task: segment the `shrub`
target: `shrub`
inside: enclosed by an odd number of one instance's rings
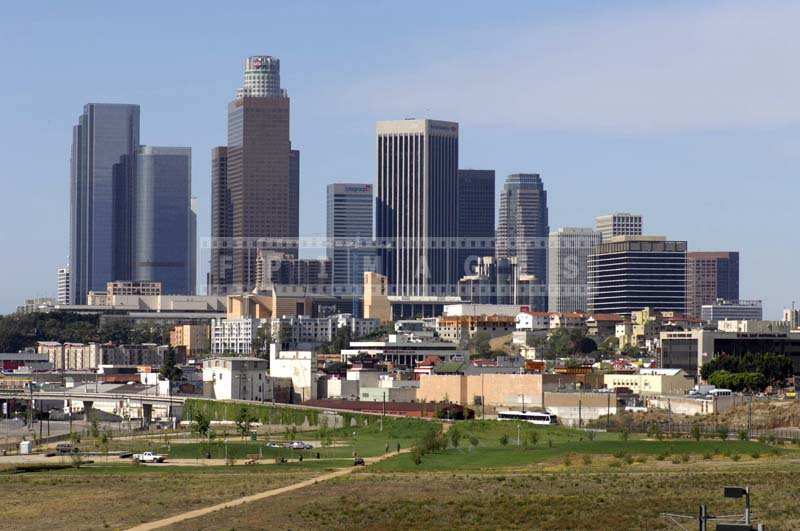
[[[588,431],[587,433],[587,437],[589,441],[594,441],[596,437],[596,432],[592,431]]]
[[[648,459],[649,458],[645,455],[640,455],[636,457],[635,461],[641,463],[646,463]]]
[[[618,450],[613,453],[613,456],[619,459],[625,457],[626,453],[624,450]]]
[[[591,465],[592,461],[592,459],[591,455],[587,454],[584,454],[582,457],[583,464],[587,466]]]
[[[745,441],[749,440],[749,436],[747,430],[745,429],[740,429],[738,433],[738,437],[740,441]]]
[[[657,453],[656,460],[661,461],[662,461],[668,458],[669,456],[669,452],[665,451],[658,454]]]
[[[709,452],[705,452],[702,457],[704,460],[708,460],[712,459],[712,454]]]
[[[721,440],[727,440],[727,439],[729,435],[729,428],[726,424],[722,424],[717,427],[717,433]]]
[[[695,423],[692,425],[691,432],[691,436],[698,442],[699,442],[702,436],[701,430],[699,424]]]
[[[474,435],[470,435],[469,439],[470,445],[474,448],[478,446],[479,444],[479,439]]]
[[[733,454],[731,457],[732,460],[735,461],[739,461],[741,457],[739,454]]]
[[[548,448],[552,448],[553,447],[553,443],[551,438],[548,438]]]
[[[460,430],[453,426],[448,432],[448,436],[450,440],[451,445],[455,448],[459,447],[462,436]]]
[[[564,455],[563,460],[563,464],[567,467],[571,466],[572,462],[572,457],[570,453],[568,453]]]
[[[757,459],[760,458],[760,453],[757,451],[752,451],[750,455],[753,459]]]
[[[539,440],[539,435],[537,431],[531,431],[528,437],[532,446],[536,446]]]
[[[690,454],[686,453],[685,453],[681,455],[681,461],[685,463],[689,461],[690,459]]]
[[[627,426],[623,426],[620,432],[620,439],[627,442],[629,438],[630,432],[630,428]]]
[[[420,465],[422,461],[422,457],[423,453],[421,449],[419,447],[415,446],[412,451],[412,458],[415,465]]]
[[[503,434],[500,438],[499,441],[502,446],[507,446],[509,442],[509,438],[507,434]]]
[[[634,460],[634,458],[630,455],[625,455],[623,459],[625,463],[629,465],[633,464]]]
[[[680,457],[676,455],[674,455],[671,459],[672,464],[679,464],[681,461]]]

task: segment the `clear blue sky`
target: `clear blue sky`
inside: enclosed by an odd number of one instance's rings
[[[283,83],[292,98],[292,141],[301,151],[301,233],[323,234],[325,184],[336,181],[374,181],[374,121],[412,116],[454,120],[461,123],[461,167],[496,169],[499,188],[505,175],[514,172],[541,172],[550,197],[550,226],[591,226],[596,215],[611,211],[634,211],[644,214],[646,232],[687,240],[692,250],[740,250],[742,298],[764,298],[771,319],[800,295],[797,282],[800,137],[799,5],[789,3],[504,1],[226,2],[10,2],[0,18],[0,173],[3,195],[0,211],[0,312],[10,311],[27,296],[54,294],[57,267],[66,262],[68,245],[68,165],[71,128],[86,101],[139,103],[142,107],[142,143],[193,147],[193,190],[200,200],[199,236],[209,236],[210,148],[226,141],[226,105],[242,81],[242,61],[247,55],[265,53],[281,57]]]

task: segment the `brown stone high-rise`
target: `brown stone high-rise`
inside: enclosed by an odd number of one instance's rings
[[[272,248],[293,254],[297,253],[299,182],[299,152],[290,148],[290,101],[285,91],[280,88],[279,59],[267,56],[254,56],[246,60],[245,83],[228,107],[228,149],[217,148],[213,152],[212,189],[212,257],[209,291],[216,294],[237,293],[253,289],[256,285],[256,260],[258,249]]]

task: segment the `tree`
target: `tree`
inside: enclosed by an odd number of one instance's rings
[[[619,342],[617,336],[609,336],[600,343],[598,350],[602,353],[604,357],[610,357],[617,352]]]
[[[591,338],[583,336],[579,338],[575,341],[575,348],[576,352],[583,354],[589,354],[595,351],[598,347],[596,342]]]
[[[250,424],[258,420],[250,412],[246,406],[242,406],[239,410],[235,419],[235,422],[237,429],[243,438],[249,433],[250,429]]]
[[[548,349],[557,357],[565,357],[570,355],[574,352],[572,340],[568,331],[563,328],[558,328],[551,333],[547,342]]]
[[[170,346],[165,354],[163,362],[159,372],[160,379],[169,380],[170,385],[181,377],[183,371],[177,366],[175,349],[171,346]]]
[[[700,426],[697,422],[692,425],[691,431],[691,435],[698,443],[701,439],[702,434]]]
[[[209,417],[205,415],[202,411],[198,411],[194,413],[192,431],[198,434],[202,437],[208,436],[210,427],[210,421]]]
[[[539,440],[539,435],[537,431],[531,431],[528,436],[529,441],[532,446],[536,446]]]
[[[717,433],[722,441],[727,440],[727,439],[729,435],[729,428],[727,424],[720,424],[717,429]]]
[[[268,358],[269,350],[269,346],[272,342],[271,330],[270,323],[265,323],[257,329],[256,336],[253,340],[251,347],[251,351],[254,356],[262,358]]]
[[[462,437],[460,430],[455,426],[448,431],[448,435],[451,444],[454,448],[458,448]]]
[[[499,441],[502,446],[507,446],[509,442],[509,438],[507,434],[503,434],[500,438]]]
[[[491,336],[487,331],[478,331],[470,338],[467,344],[467,347],[471,354],[481,357],[484,357],[490,354],[492,349],[490,344]]]

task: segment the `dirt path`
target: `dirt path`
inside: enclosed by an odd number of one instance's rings
[[[239,498],[208,507],[195,510],[139,525],[130,529],[130,531],[147,531],[161,528],[221,510],[272,497],[285,493],[311,486],[319,482],[326,481],[349,474],[361,468],[353,466],[328,473],[287,486],[274,489]],[[410,451],[410,449],[404,449],[399,452],[389,453],[380,456],[365,459],[366,464],[373,464],[397,455]]]

